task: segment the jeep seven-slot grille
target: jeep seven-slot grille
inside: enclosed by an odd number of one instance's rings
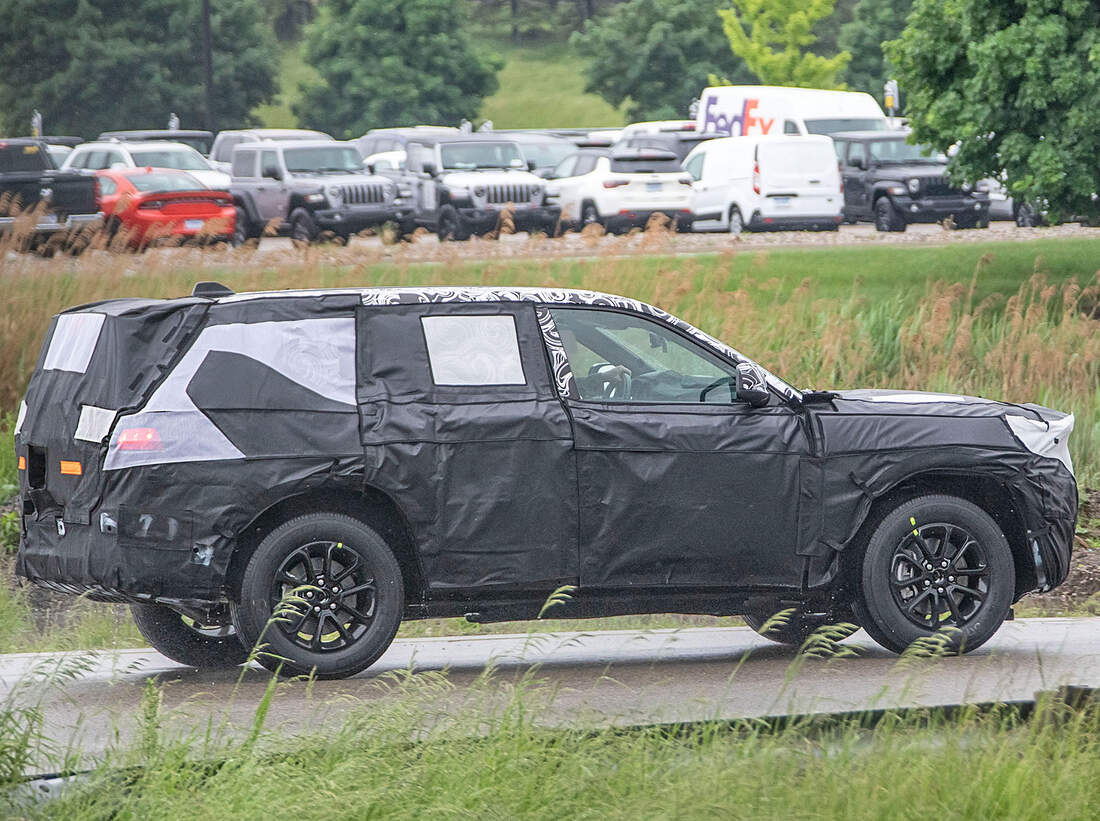
[[[497,184],[487,186],[487,202],[491,204],[525,203],[534,199],[534,187],[529,184]]]
[[[948,179],[944,176],[934,176],[921,179],[921,194],[927,196],[945,196],[960,195],[962,191],[957,187],[952,185]]]
[[[344,185],[340,187],[343,203],[349,205],[381,204],[387,201],[387,186],[375,183],[373,184],[364,184]]]

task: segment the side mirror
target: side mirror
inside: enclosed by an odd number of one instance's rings
[[[532,172],[536,171],[537,166],[536,162],[533,160],[527,160],[527,169]]]
[[[856,156],[849,159],[848,164],[853,168],[863,170],[865,166],[864,157]]]
[[[268,166],[263,169],[262,177],[278,181],[282,181],[283,177],[281,170],[277,167],[273,166]]]
[[[437,169],[433,164],[429,163],[423,163],[421,169],[424,174],[431,176],[435,176],[437,173]]]
[[[770,400],[770,393],[767,387],[765,372],[758,366],[753,363],[744,362],[737,364],[737,375],[736,394],[738,401],[743,401],[753,407],[762,407],[768,404]]]

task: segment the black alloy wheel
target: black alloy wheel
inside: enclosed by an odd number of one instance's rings
[[[998,524],[985,512],[969,501],[948,495],[928,495],[904,502],[882,517],[873,530],[863,558],[861,595],[853,602],[858,620],[874,639],[888,649],[899,653],[915,641],[947,628],[950,647],[971,651],[989,639],[1006,618],[1015,593],[1015,567],[1010,547]]]
[[[400,568],[391,550],[378,533],[360,520],[342,514],[318,513],[297,517],[270,532],[257,547],[245,569],[238,599],[232,606],[233,621],[248,647],[261,646],[257,660],[265,666],[288,675],[316,674],[318,678],[338,678],[354,675],[376,661],[389,646],[398,628],[404,608],[404,593]]]

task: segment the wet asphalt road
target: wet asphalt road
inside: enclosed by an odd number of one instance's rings
[[[535,679],[530,698],[542,706],[539,720],[550,725],[632,724],[983,701],[1028,699],[1037,691],[1067,684],[1100,687],[1100,618],[1023,619],[1007,623],[988,644],[968,656],[906,662],[880,649],[862,631],[845,642],[859,657],[828,660],[797,659],[793,650],[770,643],[746,628],[732,628],[482,636],[399,640],[369,671],[345,681],[285,682],[278,686],[265,727],[282,732],[315,731],[377,700],[394,698],[392,671],[445,671],[451,686],[431,695],[432,709],[453,712],[472,700],[481,706],[507,699],[514,683],[526,675]],[[21,698],[42,702],[51,737],[93,755],[133,738],[144,683],[152,677],[163,684],[164,726],[169,734],[201,734],[210,722],[234,734],[247,729],[271,676],[260,668],[204,674],[178,665],[150,650],[126,650],[100,654],[89,672],[59,688],[35,687]],[[59,654],[0,655],[0,700],[34,666]],[[489,685],[473,686],[490,663],[496,670]]]

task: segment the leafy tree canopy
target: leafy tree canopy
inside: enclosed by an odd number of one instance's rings
[[[10,134],[28,134],[33,109],[41,111],[46,131],[92,137],[105,130],[166,127],[170,112],[176,112],[183,127],[203,127],[205,94],[200,3],[169,0],[0,0],[0,111],[5,129]],[[215,123],[221,128],[249,124],[251,109],[275,96],[277,61],[274,44],[260,0],[216,0],[212,4],[212,25]]]
[[[917,141],[931,144],[942,150],[959,143],[950,168],[959,179],[971,182],[1004,172],[1011,193],[1018,200],[1047,204],[1055,216],[1098,216],[1100,208],[1094,198],[1100,187],[1100,4],[1086,0],[916,0],[902,37],[886,45],[887,56],[898,68],[898,78]]]
[[[571,43],[588,62],[585,69],[586,91],[596,93],[616,107],[629,100],[628,116],[632,121],[685,118],[691,103],[706,85],[711,75],[723,76],[735,82],[752,82],[752,76],[733,54],[714,19],[722,0],[630,0],[615,7],[603,16],[589,22],[583,31],[572,35]]]
[[[838,39],[839,47],[850,53],[852,57],[844,75],[849,88],[872,93],[881,101],[883,94],[883,84],[891,75],[892,70],[885,60],[882,46],[884,42],[897,38],[905,27],[905,22],[912,5],[912,0],[859,0],[853,12],[852,19],[841,26]]]
[[[322,80],[306,87],[294,113],[302,122],[344,137],[359,136],[370,128],[422,124],[457,124],[462,118],[475,119],[483,99],[497,89],[496,71],[502,66],[497,57],[479,55],[463,26],[470,12],[463,0],[330,0],[322,5],[317,19],[307,27],[304,46],[306,59],[318,72]]]
[[[732,0],[733,8],[718,11],[730,48],[764,84],[822,88],[844,88],[840,78],[850,58],[846,51],[831,57],[824,57],[804,50],[816,42],[815,24],[829,17],[834,11],[836,0],[806,0],[798,5],[786,0]]]

